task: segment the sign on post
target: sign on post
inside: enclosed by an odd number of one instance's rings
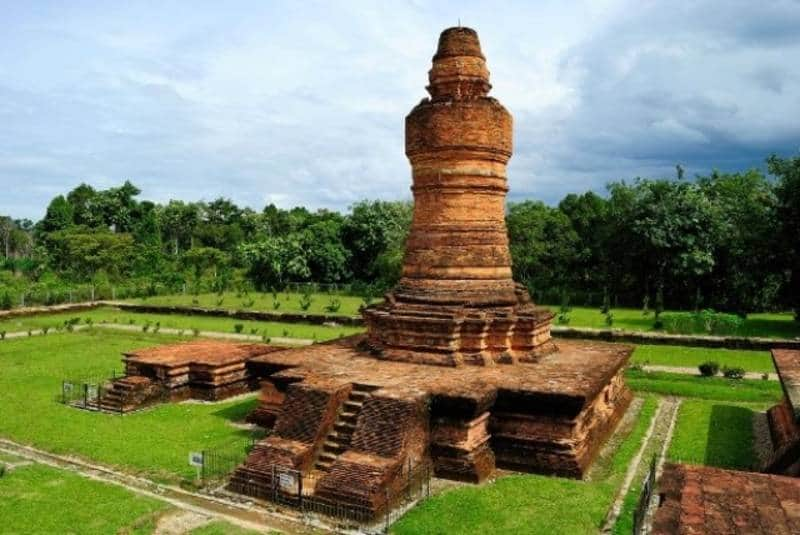
[[[189,462],[190,466],[194,466],[197,470],[197,479],[202,481],[202,471],[204,463],[204,456],[203,452],[189,452]]]

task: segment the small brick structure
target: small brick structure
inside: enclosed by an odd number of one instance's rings
[[[212,401],[223,399],[258,389],[260,385],[258,376],[250,372],[247,363],[253,358],[280,349],[266,344],[248,344],[206,340],[197,340],[187,342],[157,346],[131,351],[124,354],[125,376],[115,380],[99,399],[100,409],[116,412],[127,412],[162,401],[179,401],[191,398]]]
[[[475,30],[459,27],[442,32],[429,76],[429,99],[425,99],[406,117],[406,152],[412,167],[414,214],[399,285],[382,302],[363,311],[368,333],[327,343],[264,354],[249,362],[254,374],[264,378],[260,405],[249,418],[274,431],[258,444],[229,480],[230,491],[277,501],[283,487],[299,479],[303,494],[336,510],[351,509],[377,517],[391,507],[415,467],[430,465],[437,476],[471,482],[483,482],[498,467],[577,478],[581,478],[630,403],[631,395],[622,378],[632,347],[598,342],[565,341],[556,346],[549,335],[553,313],[535,306],[524,286],[513,281],[505,220],[506,166],[512,152],[512,115],[491,96],[488,72]]]
[[[666,464],[659,482],[660,503],[654,517],[651,533],[655,535],[712,534],[719,535],[752,533],[780,535],[800,533],[800,479],[789,477],[690,465]]]
[[[767,411],[768,420],[773,447],[773,453],[764,466],[764,472],[800,476],[800,350],[773,349],[772,358],[784,392],[784,400]]]

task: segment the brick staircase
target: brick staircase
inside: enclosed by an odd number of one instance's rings
[[[332,429],[329,434],[325,437],[320,454],[318,456],[314,465],[314,470],[328,472],[331,466],[338,456],[349,448],[358,417],[365,401],[376,387],[360,384],[354,384],[347,400],[344,402]]]
[[[152,394],[154,384],[149,378],[141,376],[128,376],[115,380],[111,385],[111,387],[104,391],[97,404],[97,408],[104,411],[122,413],[134,410],[143,404]]]

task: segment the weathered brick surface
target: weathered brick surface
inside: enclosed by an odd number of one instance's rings
[[[697,534],[713,533],[717,535],[748,533],[791,534],[800,533],[800,479],[698,466],[666,464],[658,485],[658,490],[662,498],[654,518],[652,533],[656,535]]]
[[[423,100],[406,118],[406,153],[412,166],[414,214],[400,282],[384,303],[366,308],[367,334],[304,348],[270,353],[249,361],[250,369],[259,369],[266,379],[260,413],[268,423],[277,408],[274,436],[236,472],[231,488],[245,488],[246,478],[257,481],[256,490],[268,487],[257,475],[271,458],[309,472],[311,459],[326,435],[318,433],[327,402],[316,385],[337,382],[370,387],[370,395],[346,400],[339,418],[358,419],[348,443],[313,466],[323,471],[313,488],[314,497],[338,506],[380,511],[415,465],[432,465],[439,476],[478,482],[491,475],[496,462],[524,470],[581,477],[632,398],[621,377],[632,348],[626,346],[569,341],[556,347],[550,337],[551,312],[535,307],[526,289],[513,281],[505,222],[506,166],[512,152],[512,118],[505,108],[487,94],[490,88],[487,68],[474,30],[453,27],[442,34],[430,74],[430,99]],[[329,437],[338,437],[336,429],[346,424],[338,419]],[[306,391],[302,400],[295,392]]]
[[[423,100],[406,118],[406,154],[412,166],[414,214],[400,282],[384,304],[371,307],[364,313],[372,347],[380,358],[426,364],[457,366],[464,364],[484,365],[534,359],[553,350],[549,329],[552,313],[535,308],[524,288],[513,281],[505,220],[506,165],[512,153],[512,117],[496,99],[489,97],[489,75],[476,32],[467,28],[452,28],[442,33],[429,75],[431,98]]]

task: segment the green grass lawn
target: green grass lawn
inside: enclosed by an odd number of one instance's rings
[[[403,534],[540,533],[544,534],[563,533],[575,534],[596,533],[601,526],[630,461],[638,449],[657,405],[656,399],[650,395],[645,400],[637,420],[614,454],[600,470],[602,477],[589,481],[532,475],[517,475],[502,477],[492,483],[480,486],[462,486],[446,491],[427,500],[412,510],[392,526],[391,533]]]
[[[56,401],[62,379],[89,376],[107,377],[113,369],[120,369],[121,352],[135,348],[164,343],[174,337],[94,330],[90,332],[63,333],[0,342],[0,436],[58,453],[76,455],[143,474],[156,480],[173,482],[192,477],[196,470],[187,464],[187,453],[236,440],[246,433],[232,426],[230,422],[242,420],[256,404],[256,395],[244,400],[211,404],[186,403],[160,405],[143,411],[122,416],[85,411],[62,405]]]
[[[189,531],[187,535],[255,535],[262,532],[254,531],[242,528],[224,521],[215,521],[200,527]]]
[[[683,463],[707,465],[725,468],[750,470],[754,468],[755,458],[753,447],[753,435],[752,420],[755,411],[763,410],[763,405],[730,404],[711,401],[685,400],[680,407],[672,442],[668,451],[668,456],[671,461]]]
[[[800,337],[800,322],[796,322],[792,313],[758,313],[750,314],[744,322],[738,334],[742,336],[752,336],[782,338],[791,338]],[[612,310],[614,320],[611,328],[624,330],[643,331],[654,331],[654,316],[652,312],[645,317],[640,309],[622,308],[616,308]],[[573,307],[569,315],[570,320],[568,326],[573,327],[586,327],[600,329],[610,328],[606,323],[606,318],[597,307]],[[559,307],[555,305],[549,307],[555,312],[559,311]],[[553,324],[558,325],[557,321]]]
[[[695,347],[655,345],[637,345],[631,359],[632,363],[696,368],[702,363],[708,361],[716,361],[720,366],[739,367],[751,372],[774,373],[774,367],[769,351],[757,351],[735,350]]]
[[[68,471],[59,470],[41,465],[32,464],[15,468],[0,479],[0,533],[34,534],[55,533],[63,534],[104,535],[111,533],[136,534],[152,534],[158,514],[170,508],[166,503],[137,495],[120,487],[90,480]]]
[[[125,301],[139,304],[177,306],[198,306],[206,308],[221,308],[231,310],[254,310],[284,313],[328,314],[335,315],[354,316],[360,314],[359,308],[366,303],[362,297],[321,293],[311,293],[311,305],[304,311],[301,306],[302,293],[283,292],[277,293],[277,300],[269,293],[250,292],[247,296],[238,297],[235,292],[227,292],[221,296],[215,293],[209,293],[197,295],[183,294],[150,297],[143,299],[131,299]],[[339,310],[328,310],[335,300],[339,300]],[[274,305],[276,301],[281,304],[277,309]],[[254,301],[252,305],[248,302],[252,299]]]
[[[302,338],[323,341],[360,332],[364,329],[342,326],[336,327],[306,324],[252,321],[221,317],[134,313],[110,307],[103,307],[92,310],[22,317],[0,321],[0,331],[17,332],[49,327],[54,331],[56,326],[63,325],[64,321],[79,317],[83,324],[88,317],[95,323],[116,323],[143,326],[149,322],[152,326],[157,322],[164,328],[185,329],[187,335],[191,334],[192,329],[196,328],[202,331],[216,331],[233,333],[235,324],[243,324],[243,334],[250,334],[254,331],[258,336]]]
[[[778,403],[782,398],[783,394],[780,383],[776,381],[754,380],[735,380],[718,377],[712,378],[662,372],[645,372],[631,369],[626,372],[626,382],[635,391],[713,400],[734,402],[738,401],[749,402]]]

